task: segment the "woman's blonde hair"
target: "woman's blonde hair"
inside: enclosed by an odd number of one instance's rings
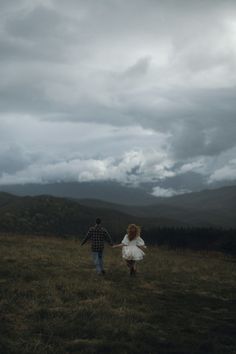
[[[140,236],[141,230],[140,226],[139,226],[135,224],[129,224],[127,230],[127,234],[130,241]],[[131,233],[131,229],[135,229],[136,231],[136,233],[134,234]]]

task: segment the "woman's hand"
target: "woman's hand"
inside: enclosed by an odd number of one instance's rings
[[[112,248],[116,248],[123,247],[123,244],[115,244],[117,245],[113,245]]]

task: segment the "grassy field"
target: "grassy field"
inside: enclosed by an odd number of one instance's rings
[[[137,278],[130,278],[121,258],[119,249],[106,248],[105,259],[107,274],[103,279],[94,273],[88,245],[81,248],[78,241],[51,238],[0,236],[0,353],[58,354],[63,353],[110,353],[114,354],[137,353],[216,353],[221,354],[236,353],[236,264],[235,259],[219,254],[196,253],[189,251],[170,251],[163,249],[151,248],[147,250],[147,257],[140,265]]]

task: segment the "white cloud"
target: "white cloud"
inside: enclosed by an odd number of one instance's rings
[[[67,161],[63,160],[52,163],[47,163],[42,161],[32,162],[30,165],[12,173],[8,173],[4,172],[0,178],[0,185],[34,183],[49,183],[55,181],[64,181],[68,182],[77,181],[92,181],[115,180],[122,183],[128,183],[137,184],[141,182],[148,182],[151,180],[160,180],[174,174],[169,171],[172,164],[171,160],[167,161],[164,155],[152,150],[143,151],[139,150],[134,150],[125,153],[121,157],[117,158],[112,157],[101,159],[96,159],[92,158],[86,159],[78,158]]]
[[[196,160],[198,161],[192,161],[184,164],[179,168],[178,172],[179,174],[183,174],[189,172],[200,172],[202,173],[206,165],[206,161],[202,158],[198,159]]]
[[[172,189],[174,188],[168,188],[168,189],[160,187],[161,186],[158,186],[154,187],[151,194],[157,197],[169,197],[182,194],[189,192],[188,190],[177,190],[179,191]]]
[[[229,161],[229,163],[218,169],[213,172],[210,176],[208,180],[209,183],[212,183],[222,181],[232,181],[236,180],[236,159],[232,159],[234,160]]]

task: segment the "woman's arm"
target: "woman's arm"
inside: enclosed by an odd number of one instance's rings
[[[121,243],[122,244],[113,245],[112,248],[115,248],[124,247],[125,245]]]
[[[147,247],[146,245],[139,245],[141,246],[137,245],[137,247],[144,251]]]
[[[128,244],[127,239],[127,235],[125,235],[125,236],[120,244],[114,245],[113,244],[113,248],[121,248],[127,245]]]
[[[137,247],[139,247],[143,252],[145,248],[146,250],[146,246],[144,240],[140,237],[138,237],[137,242]]]

